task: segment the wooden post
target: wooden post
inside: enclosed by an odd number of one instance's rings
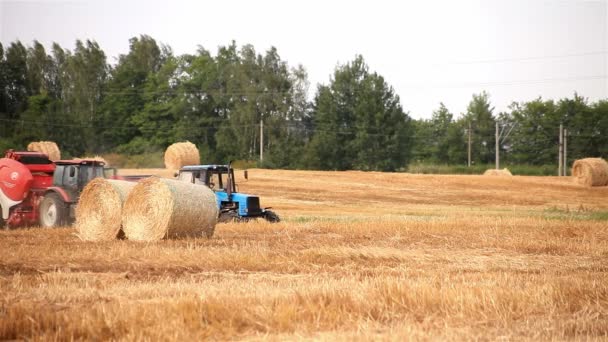
[[[500,161],[499,160],[499,124],[500,123],[496,122],[495,143],[495,162],[496,170],[498,170]]]
[[[261,118],[260,121],[260,161],[263,161],[263,151],[264,143],[263,126],[263,118]]]
[[[563,169],[562,171],[563,165],[563,124],[560,124],[559,129],[559,142],[558,169],[558,176],[563,176]]]
[[[468,167],[472,166],[471,165],[471,124],[469,121],[468,128]]]
[[[567,138],[568,130],[566,129],[564,129],[563,138],[563,174],[564,176],[568,176],[568,170],[567,151]]]

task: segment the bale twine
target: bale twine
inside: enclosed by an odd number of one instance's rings
[[[151,177],[138,183],[129,195],[125,203],[122,217],[123,231],[129,240],[152,241],[167,238],[196,237],[206,236],[209,238],[213,235],[218,215],[218,209],[215,194],[208,187],[174,180]]]
[[[177,170],[186,165],[196,165],[200,164],[200,158],[199,151],[193,143],[187,141],[185,142],[175,143],[169,146],[165,152],[164,157],[165,165],[167,169]]]
[[[572,171],[572,175],[578,184],[590,187],[595,186],[604,186],[608,185],[608,164],[603,158],[586,158],[584,159],[576,160],[573,165]]]
[[[79,238],[86,241],[104,241],[116,239],[121,231],[121,217],[123,205],[130,191],[135,187],[137,183],[119,180],[110,180],[102,178],[96,178],[85,186],[81,195],[76,211],[76,226]]]
[[[485,171],[483,175],[486,176],[512,176],[512,173],[506,168],[505,168],[501,170],[499,169],[489,169]]]
[[[37,142],[32,142],[27,146],[27,150],[34,152],[39,152],[47,154],[50,161],[56,161],[61,159],[61,154],[59,149],[56,143],[51,141],[41,141]]]

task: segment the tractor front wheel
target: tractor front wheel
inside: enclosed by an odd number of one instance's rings
[[[46,194],[40,203],[39,210],[39,222],[41,226],[49,228],[53,227],[62,226],[66,224],[67,220],[67,207],[64,201],[58,194],[54,193]]]
[[[276,223],[280,222],[280,218],[279,217],[275,212],[268,210],[267,209],[264,213],[264,217],[268,222],[272,223]]]

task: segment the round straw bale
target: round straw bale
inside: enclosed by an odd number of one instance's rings
[[[215,194],[208,187],[169,179],[163,179],[155,177],[151,177],[138,183],[129,195],[125,203],[122,219],[124,233],[129,240],[152,241],[167,238],[196,237],[206,236],[209,238],[213,235],[218,215],[218,209]]]
[[[506,168],[505,168],[501,170],[499,169],[489,169],[485,171],[483,175],[488,176],[512,176],[512,173]]]
[[[608,185],[608,164],[603,158],[587,158],[583,159],[577,160],[573,163],[572,174],[575,180],[578,184],[590,187],[595,186],[604,186]]]
[[[27,151],[31,151],[46,153],[51,161],[56,161],[61,159],[61,154],[59,149],[56,143],[51,141],[41,141],[37,142],[31,142],[27,147]]]
[[[177,170],[186,165],[196,165],[200,164],[200,158],[199,151],[193,143],[187,141],[185,142],[175,143],[169,146],[165,152],[164,157],[165,165],[167,169]]]
[[[104,241],[116,239],[120,232],[121,226],[121,216],[123,205],[129,193],[137,183],[119,180],[110,180],[102,178],[96,178],[85,186],[81,195],[76,211],[76,226],[79,238],[86,241]]]

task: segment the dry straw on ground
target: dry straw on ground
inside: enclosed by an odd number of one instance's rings
[[[512,173],[506,168],[505,168],[501,170],[499,169],[489,169],[484,172],[484,175],[487,176],[512,176]]]
[[[37,142],[31,142],[27,147],[27,151],[31,151],[46,153],[51,161],[56,161],[61,159],[61,154],[59,149],[56,143],[51,141],[41,141]]]
[[[80,239],[87,241],[104,241],[116,239],[119,234],[121,227],[121,217],[123,205],[129,193],[134,187],[136,183],[118,180],[109,180],[101,178],[97,178],[88,183],[82,192],[76,212],[76,226]]]
[[[171,238],[212,236],[217,222],[218,211],[215,194],[205,186],[192,184],[175,180],[152,177],[138,183],[128,197],[124,206],[122,222],[126,237],[131,240],[150,241],[159,240],[165,238]]]
[[[576,160],[572,169],[572,175],[577,183],[588,187],[595,186],[604,186],[608,185],[608,164],[603,158],[586,158],[584,159]]]
[[[187,141],[185,142],[181,142],[170,145],[165,152],[164,159],[165,165],[167,169],[177,170],[186,165],[196,165],[200,164],[200,158],[199,151],[193,143]]]

